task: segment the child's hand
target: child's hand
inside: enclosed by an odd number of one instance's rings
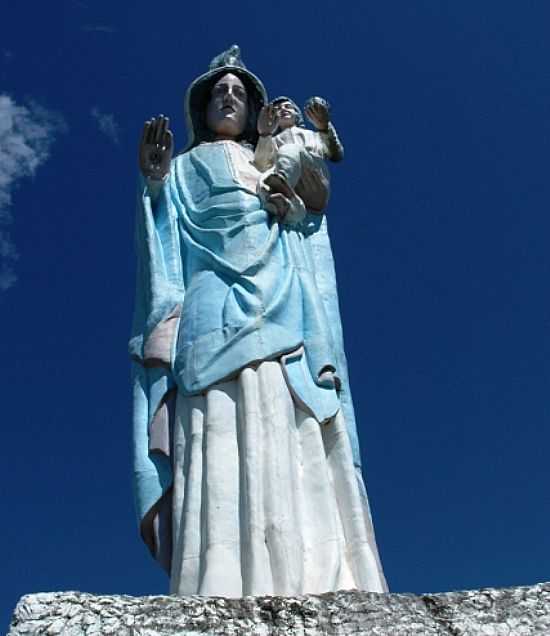
[[[257,125],[257,129],[260,136],[265,136],[272,135],[278,127],[278,118],[275,107],[270,103],[262,108],[258,117]]]
[[[330,106],[327,100],[320,97],[311,97],[306,103],[304,110],[305,113],[310,122],[320,131],[325,131],[328,129],[328,125],[330,121]]]

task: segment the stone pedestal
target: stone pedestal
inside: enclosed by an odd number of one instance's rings
[[[550,635],[550,582],[533,586],[421,595],[401,594],[380,594],[352,591],[297,597],[251,597],[240,599],[159,596],[141,597],[117,596],[100,596],[75,592],[47,593],[23,596],[16,607],[8,636],[36,635],[93,636],[107,635],[126,636],[189,636],[197,634],[247,636],[329,635],[380,636],[482,635],[489,636],[513,636]]]

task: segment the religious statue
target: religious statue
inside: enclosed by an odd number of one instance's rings
[[[263,108],[259,115],[258,122],[259,139],[256,146],[254,163],[264,173],[259,182],[259,194],[265,200],[272,194],[278,193],[290,201],[290,209],[285,213],[284,222],[301,222],[306,215],[306,207],[312,212],[323,212],[328,203],[329,183],[329,176],[323,160],[328,159],[335,162],[343,160],[343,147],[329,116],[329,106],[327,101],[318,97],[311,98],[307,103],[305,109],[306,115],[319,132],[313,132],[305,128],[301,111],[294,101],[282,95]]]
[[[258,117],[268,102],[264,84],[243,65],[237,45],[213,59],[210,70],[192,82],[184,100],[189,134],[187,149],[173,157],[173,138],[167,118],[162,115],[145,123],[140,148],[141,179],[136,226],[138,261],[135,314],[130,348],[134,373],[134,466],[136,499],[142,538],[170,577],[170,593],[239,597],[249,595],[292,595],[355,588],[379,592],[387,590],[379,559],[363,480],[340,321],[332,256],[323,209],[309,208],[301,220],[285,218],[294,203],[285,194],[283,180],[267,181],[254,160],[259,140]],[[311,206],[305,170],[279,174],[307,206]],[[328,197],[328,175],[325,170],[312,187],[314,203]],[[276,126],[261,132],[265,137],[284,127],[282,110]],[[307,144],[299,158],[309,163],[311,153]],[[321,133],[328,141],[332,136],[323,120]]]

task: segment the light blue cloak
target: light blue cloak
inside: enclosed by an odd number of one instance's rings
[[[236,179],[225,148],[225,142],[203,143],[176,157],[154,208],[147,184],[143,181],[138,203],[136,230],[138,261],[135,313],[130,349],[134,364],[134,466],[136,502],[145,540],[150,544],[154,542],[144,534],[143,526],[172,484],[170,453],[170,397],[177,391],[187,395],[202,393],[214,384],[237,374],[241,368],[264,360],[282,357],[289,387],[298,402],[322,423],[342,408],[347,426],[356,466],[361,463],[345,358],[333,260],[325,216],[309,215],[298,228],[275,222],[262,207],[259,197]],[[340,387],[323,386],[318,377],[326,367],[334,369]]]

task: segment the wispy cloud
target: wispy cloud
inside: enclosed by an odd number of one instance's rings
[[[109,138],[116,144],[119,145],[119,126],[116,121],[114,115],[110,113],[104,113],[94,106],[91,111],[92,116],[96,122],[101,132],[105,134]]]
[[[5,290],[12,286],[17,280],[14,264],[18,257],[17,251],[8,230],[12,220],[11,204],[13,191],[24,177],[33,176],[40,165],[49,158],[51,145],[58,133],[66,129],[63,119],[57,114],[47,110],[37,104],[19,105],[8,95],[0,94],[0,290]]]

